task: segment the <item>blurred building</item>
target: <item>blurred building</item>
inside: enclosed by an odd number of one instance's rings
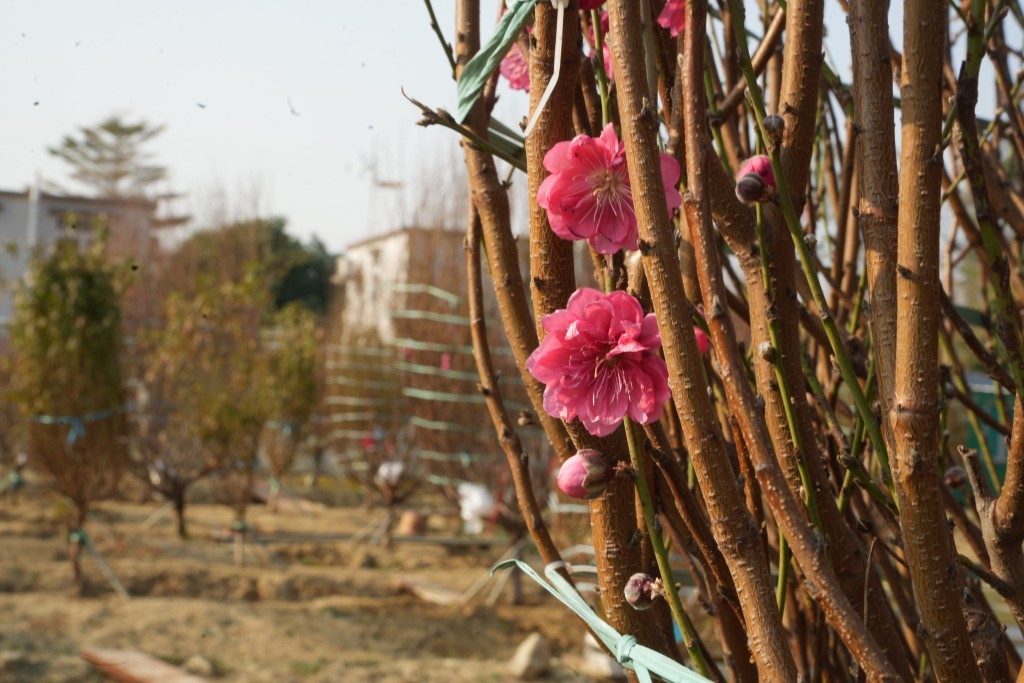
[[[346,346],[359,343],[392,344],[397,336],[393,311],[404,309],[410,285],[424,286],[430,284],[455,296],[465,293],[465,279],[461,245],[464,234],[460,232],[416,227],[397,230],[352,244],[339,259],[333,280],[340,305],[336,311],[337,342]]]
[[[358,478],[360,471],[376,472],[385,464],[399,463],[455,501],[459,484],[483,485],[499,503],[507,503],[512,492],[507,480],[507,465],[490,421],[473,358],[467,292],[464,232],[415,227],[398,230],[350,245],[338,262],[326,362],[327,416],[333,449],[342,467]],[[493,363],[498,371],[506,408],[516,416],[529,405],[506,338],[485,264],[484,269],[484,310]],[[531,425],[520,429],[541,490],[546,486],[546,465],[549,449],[539,429]],[[523,239],[520,263],[524,271],[528,266]]]
[[[145,263],[153,246],[155,229],[159,223],[156,217],[157,203],[146,199],[101,199],[51,194],[33,188],[23,191],[0,191],[0,283],[0,325],[9,322],[13,309],[13,288],[27,272],[32,253],[37,248],[44,249],[60,241],[73,240],[82,248],[92,243],[103,225],[109,231],[108,246],[112,257],[129,259],[138,264]]]

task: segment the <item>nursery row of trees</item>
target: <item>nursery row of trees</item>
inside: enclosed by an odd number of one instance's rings
[[[236,511],[235,533],[243,534],[262,453],[273,486],[289,470],[300,449],[324,448],[316,417],[321,397],[319,351],[330,259],[317,243],[309,249],[286,234],[282,220],[255,220],[200,233],[138,270],[109,258],[103,226],[95,226],[99,238],[86,250],[73,241],[62,241],[35,255],[30,273],[17,292],[10,330],[10,397],[21,415],[5,414],[12,436],[23,426],[30,466],[44,475],[68,505],[72,568],[79,579],[79,555],[89,545],[85,525],[95,503],[116,493],[123,476],[134,472],[175,505],[179,535],[186,536],[184,509],[188,487],[209,476],[220,500]],[[4,447],[4,458],[11,459],[20,445],[11,437]]]

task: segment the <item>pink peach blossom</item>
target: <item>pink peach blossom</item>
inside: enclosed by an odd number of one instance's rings
[[[513,45],[508,54],[504,57],[499,66],[499,71],[502,76],[508,80],[510,88],[514,90],[522,90],[526,92],[530,92],[530,81],[529,66],[518,45]]]
[[[627,415],[638,423],[648,424],[658,420],[664,403],[670,396],[665,362],[658,356],[661,340],[655,315],[645,315],[638,301],[627,293],[618,290],[606,295],[596,289],[580,288],[569,299],[567,307],[544,317],[541,323],[547,335],[527,360],[527,368],[536,379],[545,384],[544,409],[550,415],[569,421],[578,417],[589,433],[603,437],[613,432]]]
[[[676,37],[684,30],[685,24],[685,0],[669,0],[658,17],[657,23],[664,28],[669,30],[672,37]]]
[[[538,204],[546,209],[552,230],[560,237],[571,240],[586,239],[599,254],[611,254],[623,249],[637,249],[638,231],[624,147],[616,136],[613,126],[608,124],[598,139],[581,134],[572,140],[558,143],[549,150],[543,161],[545,167],[551,174],[541,183],[538,193]],[[670,156],[661,152],[661,174],[666,196],[666,207],[669,212],[681,205],[681,197],[676,187],[680,174],[679,164]]]
[[[566,460],[560,468],[556,479],[559,489],[570,497],[589,500],[598,497],[606,488],[614,472],[607,466],[600,452],[592,449],[582,449]]]

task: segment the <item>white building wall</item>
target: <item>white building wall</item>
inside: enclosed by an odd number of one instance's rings
[[[0,325],[6,324],[10,319],[13,312],[13,290],[26,272],[31,250],[29,219],[31,214],[27,194],[21,197],[8,195],[0,197]]]
[[[402,231],[352,247],[341,258],[340,278],[344,287],[344,300],[342,316],[341,344],[348,345],[371,341],[376,344],[391,344],[396,336],[391,311],[401,307],[397,305],[403,295],[388,285],[406,282],[410,256],[409,233]]]

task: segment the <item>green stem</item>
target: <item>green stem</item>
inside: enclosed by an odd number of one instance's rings
[[[776,592],[777,604],[781,619],[784,615],[792,552],[785,538],[780,529],[779,534],[779,570],[777,580],[777,587]]]
[[[842,438],[842,442],[837,445],[847,453],[846,457],[841,459],[841,463],[847,469],[840,495],[839,504],[843,504],[842,492],[854,478],[873,498],[896,514],[898,510],[895,501],[878,486],[860,462],[858,455],[863,444],[864,430],[863,422],[858,415],[855,428],[853,445],[849,445],[833,413],[829,410],[822,410],[824,415],[831,428]],[[805,379],[818,402],[824,406],[828,405],[823,388],[810,366],[807,357],[802,358]],[[866,389],[869,396],[873,393],[875,378],[873,365],[870,369]]]
[[[704,82],[710,120],[715,121],[720,117],[709,64],[713,58],[710,46],[705,44]],[[729,163],[721,130],[721,125],[712,125],[711,129],[718,152],[718,158],[730,176],[734,173]]]
[[[601,21],[600,10],[594,9],[591,13],[591,22],[594,30],[595,44],[595,52],[594,67],[599,88],[602,110],[602,127],[607,126],[611,119],[609,90],[607,76],[604,65],[604,39]]]
[[[407,95],[403,92],[403,96],[421,111],[423,118],[416,124],[424,127],[439,125],[454,131],[464,136],[467,140],[478,148],[501,159],[515,168],[526,173],[527,167],[525,160],[512,156],[478,135],[466,127],[458,123],[451,114],[442,109],[435,110]]]
[[[643,456],[637,436],[635,426],[630,418],[625,417],[624,424],[637,493],[640,498],[645,524],[654,552],[670,609],[683,637],[683,643],[699,673],[708,678],[712,678],[711,670],[697,641],[697,633],[684,610],[672,575],[667,552],[657,524],[652,500],[647,484],[643,460]]]
[[[959,150],[970,185],[975,205],[975,215],[989,267],[993,275],[990,280],[994,294],[993,307],[995,311],[997,334],[1008,356],[1015,390],[1019,393],[1024,385],[1024,352],[1019,314],[1009,287],[1009,266],[1003,249],[999,226],[991,208],[984,172],[984,160],[978,137],[975,109],[978,97],[978,77],[985,52],[982,28],[985,24],[986,0],[974,0],[971,4],[971,18],[967,23],[968,33],[966,58],[957,85],[957,118],[961,134],[959,138]]]
[[[969,409],[965,411],[972,431],[978,443],[982,462],[988,474],[997,497],[1001,491],[1001,486],[994,460],[983,429],[977,417],[973,411]],[[949,373],[950,380],[957,389],[964,394],[971,395],[970,389],[959,372],[953,371]],[[948,356],[953,359],[953,351],[950,338],[945,333],[940,333],[939,337],[940,343]],[[954,367],[959,365],[954,363]]]
[[[855,333],[859,325],[863,310],[863,305],[865,298],[867,283],[867,270],[865,267],[861,273],[858,285],[858,294],[852,316],[848,326],[848,330],[851,335]]]
[[[966,171],[962,168],[950,185],[943,193],[942,197],[943,203],[956,190],[958,186],[966,177]],[[987,125],[980,138],[980,142],[987,142],[997,127],[999,120],[999,116],[994,116],[992,120]],[[1024,80],[1018,80],[1010,92],[1011,106],[1017,106],[1021,92]],[[950,108],[952,114],[956,115],[956,102],[954,101]]]
[[[763,354],[763,359],[772,366],[780,394],[791,439],[794,446],[796,463],[804,493],[804,499],[811,521],[818,530],[822,529],[820,517],[814,493],[814,487],[806,464],[802,436],[797,422],[792,393],[778,354],[781,347],[779,323],[775,314],[769,270],[768,254],[765,228],[760,203],[756,207],[758,245],[761,258],[762,284],[768,304],[767,318],[772,349],[768,349],[768,354]]]
[[[858,412],[865,422],[874,450],[882,465],[887,483],[891,486],[891,473],[887,449],[878,424],[875,420],[869,403],[858,381],[835,320],[829,308],[817,274],[813,255],[804,239],[799,220],[795,210],[782,164],[781,150],[777,144],[769,147],[769,157],[777,186],[783,214],[799,256],[801,264],[843,379],[853,397]],[[747,83],[747,90],[754,108],[761,137],[766,141],[771,139],[763,128],[763,122],[766,116],[762,95],[751,62],[745,38],[743,4],[738,0],[729,0],[740,56],[740,65]]]
[[[850,498],[849,492],[852,490],[854,478],[852,469],[847,469],[841,486],[839,499],[838,500],[838,508],[841,514],[845,512],[849,504]],[[863,423],[858,421],[858,429]]]

